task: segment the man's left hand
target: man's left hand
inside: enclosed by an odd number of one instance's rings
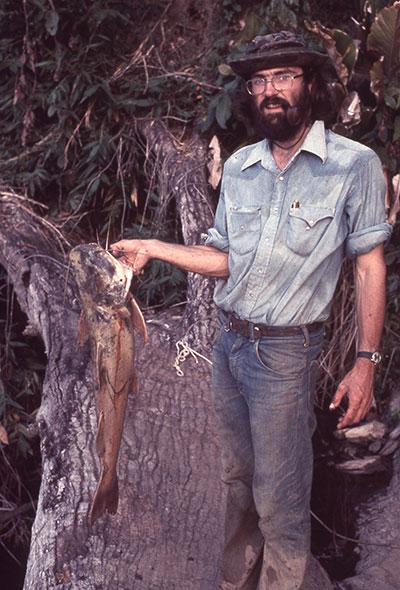
[[[335,410],[340,404],[343,398],[347,395],[348,401],[348,408],[344,415],[339,419],[337,428],[341,429],[358,423],[366,416],[372,404],[373,398],[373,384],[375,368],[373,364],[367,359],[358,358],[353,368],[344,378],[339,385],[336,391],[332,402],[329,406],[330,410]]]

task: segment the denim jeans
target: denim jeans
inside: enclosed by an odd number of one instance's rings
[[[320,590],[331,587],[328,577],[310,553],[310,498],[312,479],[313,457],[311,439],[315,426],[313,399],[316,372],[318,367],[317,357],[321,350],[323,339],[322,330],[307,336],[266,337],[253,341],[223,327],[214,347],[213,380],[213,394],[218,423],[222,457],[223,481],[228,487],[225,527],[225,542],[221,565],[222,580],[219,590],[308,590],[308,579],[319,580],[315,586]]]

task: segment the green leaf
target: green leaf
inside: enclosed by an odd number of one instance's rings
[[[234,73],[232,69],[228,64],[223,63],[218,65],[218,70],[221,75],[225,77],[234,75]]]
[[[358,48],[355,42],[352,37],[345,32],[339,29],[335,29],[332,31],[336,44],[336,48],[342,57],[343,62],[349,71],[350,75],[353,70],[357,60],[358,54]]]
[[[370,71],[370,87],[371,91],[375,96],[378,103],[383,100],[384,80],[384,75],[383,64],[381,60],[377,60],[373,65]]]
[[[80,105],[81,104],[87,99],[93,95],[94,95],[97,90],[100,87],[97,84],[88,88],[87,88],[82,97],[80,101]]]
[[[395,120],[394,126],[393,141],[397,141],[400,140],[400,115],[398,115]]]
[[[393,77],[400,68],[400,5],[393,5],[393,6],[385,8],[378,14],[369,34],[367,40],[367,48],[383,55],[384,59],[384,67],[385,73],[389,78]]]
[[[56,105],[50,105],[47,111],[47,113],[48,117],[52,117],[57,111],[57,109]]]
[[[335,30],[330,29],[322,25],[318,22],[305,20],[305,25],[308,30],[315,35],[322,41],[327,52],[335,68],[337,76],[344,86],[346,87],[349,79],[349,70],[344,61],[344,57],[337,47],[337,42],[335,36]],[[341,35],[340,39],[343,44],[343,38]]]
[[[53,10],[52,10],[48,12],[47,12],[46,16],[45,25],[47,31],[51,36],[55,36],[57,32],[58,28],[59,20],[59,16],[57,12]]]
[[[222,129],[227,129],[226,124],[231,116],[232,112],[232,101],[229,95],[224,92],[221,96],[217,104],[215,114],[216,119],[218,124]]]
[[[385,103],[385,104],[394,110],[398,110],[400,106],[400,87],[391,85],[386,88],[384,95]]]
[[[261,34],[263,27],[264,23],[264,19],[257,14],[254,10],[250,9],[244,17],[244,26],[239,35],[235,44],[236,45],[242,45],[249,42],[251,40],[258,34]]]

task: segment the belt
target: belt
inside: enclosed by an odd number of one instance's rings
[[[226,329],[230,329],[245,337],[252,339],[258,339],[265,336],[272,337],[280,337],[300,335],[305,335],[305,333],[312,333],[320,330],[323,326],[323,322],[316,322],[309,324],[294,326],[270,326],[263,324],[253,323],[239,318],[232,313],[223,312],[226,324],[225,325]]]

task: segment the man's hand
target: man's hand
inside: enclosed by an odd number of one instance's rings
[[[344,378],[339,385],[336,391],[332,402],[329,407],[330,410],[335,410],[340,404],[343,398],[347,395],[348,403],[348,408],[344,415],[339,419],[337,428],[341,429],[360,422],[367,414],[372,404],[373,398],[373,384],[375,369],[374,365],[367,359],[358,358],[353,368]]]
[[[131,267],[135,275],[139,275],[144,267],[151,257],[149,253],[148,244],[148,240],[134,239],[136,240],[122,240],[110,246],[111,253],[125,264]]]

